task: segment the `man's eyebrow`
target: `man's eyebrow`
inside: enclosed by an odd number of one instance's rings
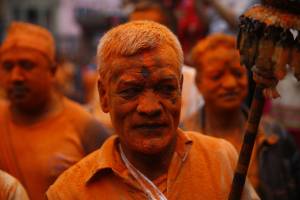
[[[128,80],[124,79],[120,79],[117,83],[117,85],[132,85],[141,84],[141,81],[137,79],[132,79]]]
[[[159,82],[170,81],[178,80],[176,79],[178,78],[174,75],[168,75],[166,76],[165,76],[159,80]]]

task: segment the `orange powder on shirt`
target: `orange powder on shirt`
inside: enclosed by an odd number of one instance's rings
[[[181,199],[188,200],[192,200],[196,199],[203,200],[226,200],[228,196],[232,180],[237,157],[234,147],[224,140],[210,137],[198,133],[188,132],[183,132],[178,129],[178,138],[175,151],[167,174],[160,177],[153,181],[169,200]],[[114,135],[104,143],[100,150],[94,152],[66,171],[59,178],[47,191],[48,200],[94,199],[100,198],[104,200],[131,199],[146,199],[145,194],[135,179],[131,176],[123,163],[117,150],[118,138]],[[250,185],[246,183],[242,199],[259,199]]]

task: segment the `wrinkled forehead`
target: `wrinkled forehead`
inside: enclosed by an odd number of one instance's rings
[[[145,50],[134,55],[130,56],[119,56],[111,61],[111,65],[109,66],[111,71],[111,74],[118,74],[131,71],[138,71],[142,68],[146,68],[150,71],[155,70],[162,68],[165,70],[175,71],[179,76],[181,73],[181,67],[175,52],[171,47],[160,47],[158,48]]]
[[[238,50],[234,49],[220,48],[216,48],[218,49],[211,50],[206,52],[202,55],[197,58],[197,63],[201,65],[202,67],[203,65],[206,66],[212,64],[223,64],[227,63],[237,65],[239,65],[240,56]]]

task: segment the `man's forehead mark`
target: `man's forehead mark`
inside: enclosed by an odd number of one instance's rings
[[[150,72],[144,65],[141,70],[141,73],[143,77],[147,79],[150,75]]]

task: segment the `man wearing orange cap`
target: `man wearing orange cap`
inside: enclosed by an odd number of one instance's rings
[[[27,190],[31,199],[44,199],[46,191],[49,185],[53,183],[60,173],[78,161],[83,157],[101,145],[108,134],[101,124],[93,118],[76,103],[69,100],[59,94],[55,89],[55,73],[56,69],[55,60],[55,47],[54,40],[50,32],[39,26],[27,23],[13,22],[9,28],[5,39],[0,49],[0,82],[6,93],[8,100],[0,105],[0,169],[8,172],[20,180]]]

